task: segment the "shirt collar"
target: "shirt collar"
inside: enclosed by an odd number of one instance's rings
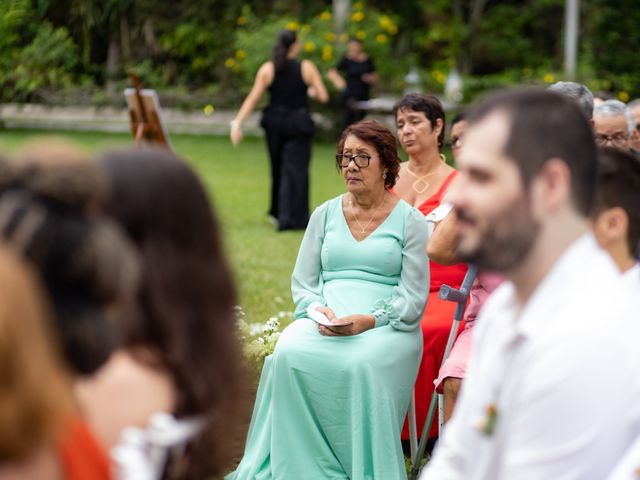
[[[599,248],[593,234],[589,232],[581,236],[569,245],[538,285],[525,305],[519,308],[516,296],[515,288],[512,288],[510,303],[510,310],[515,313],[513,319],[514,327],[518,335],[529,337],[543,330],[541,326],[547,321],[553,321],[554,317],[553,313],[567,291],[567,286],[579,281],[581,277],[577,273],[584,269],[587,261],[591,262],[598,257],[609,258]]]

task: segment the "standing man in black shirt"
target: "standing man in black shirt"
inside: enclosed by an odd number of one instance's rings
[[[341,131],[351,124],[361,120],[365,117],[365,112],[357,107],[357,102],[369,100],[370,96],[370,86],[379,79],[373,61],[365,51],[360,40],[351,38],[347,46],[347,51],[336,67],[329,70],[327,77],[341,93],[341,104],[343,111],[343,122]]]

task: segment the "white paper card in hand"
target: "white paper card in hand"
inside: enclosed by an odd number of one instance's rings
[[[336,323],[332,323],[325,314],[322,313],[315,309],[315,306],[319,306],[320,304],[315,305],[311,304],[307,309],[307,314],[309,318],[319,324],[329,327],[339,327],[351,325],[354,322]]]

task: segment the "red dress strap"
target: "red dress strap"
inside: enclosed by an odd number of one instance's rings
[[[446,190],[449,185],[458,173],[458,170],[453,170],[445,179],[439,189],[433,195],[428,198],[420,205],[417,208],[426,216],[437,207],[439,206]]]
[[[64,474],[65,480],[110,480],[110,463],[106,450],[98,441],[84,421],[78,417],[71,419],[57,447],[57,451]]]

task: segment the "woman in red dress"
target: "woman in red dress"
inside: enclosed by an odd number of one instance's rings
[[[410,159],[402,164],[394,191],[400,197],[418,209],[426,216],[439,206],[446,191],[457,172],[454,168],[446,164],[444,155],[440,153],[444,137],[445,123],[444,111],[440,102],[435,96],[412,93],[407,95],[394,106],[398,140]],[[458,289],[467,270],[465,263],[445,267],[430,260],[430,291],[426,307],[421,322],[424,342],[423,355],[415,386],[416,414],[419,433],[424,423],[434,387],[433,381],[437,378],[454,315],[456,303],[439,300],[438,295],[441,285],[446,284]],[[437,437],[437,421],[433,422],[429,437]],[[408,438],[408,430],[405,425],[403,432],[403,440]]]

